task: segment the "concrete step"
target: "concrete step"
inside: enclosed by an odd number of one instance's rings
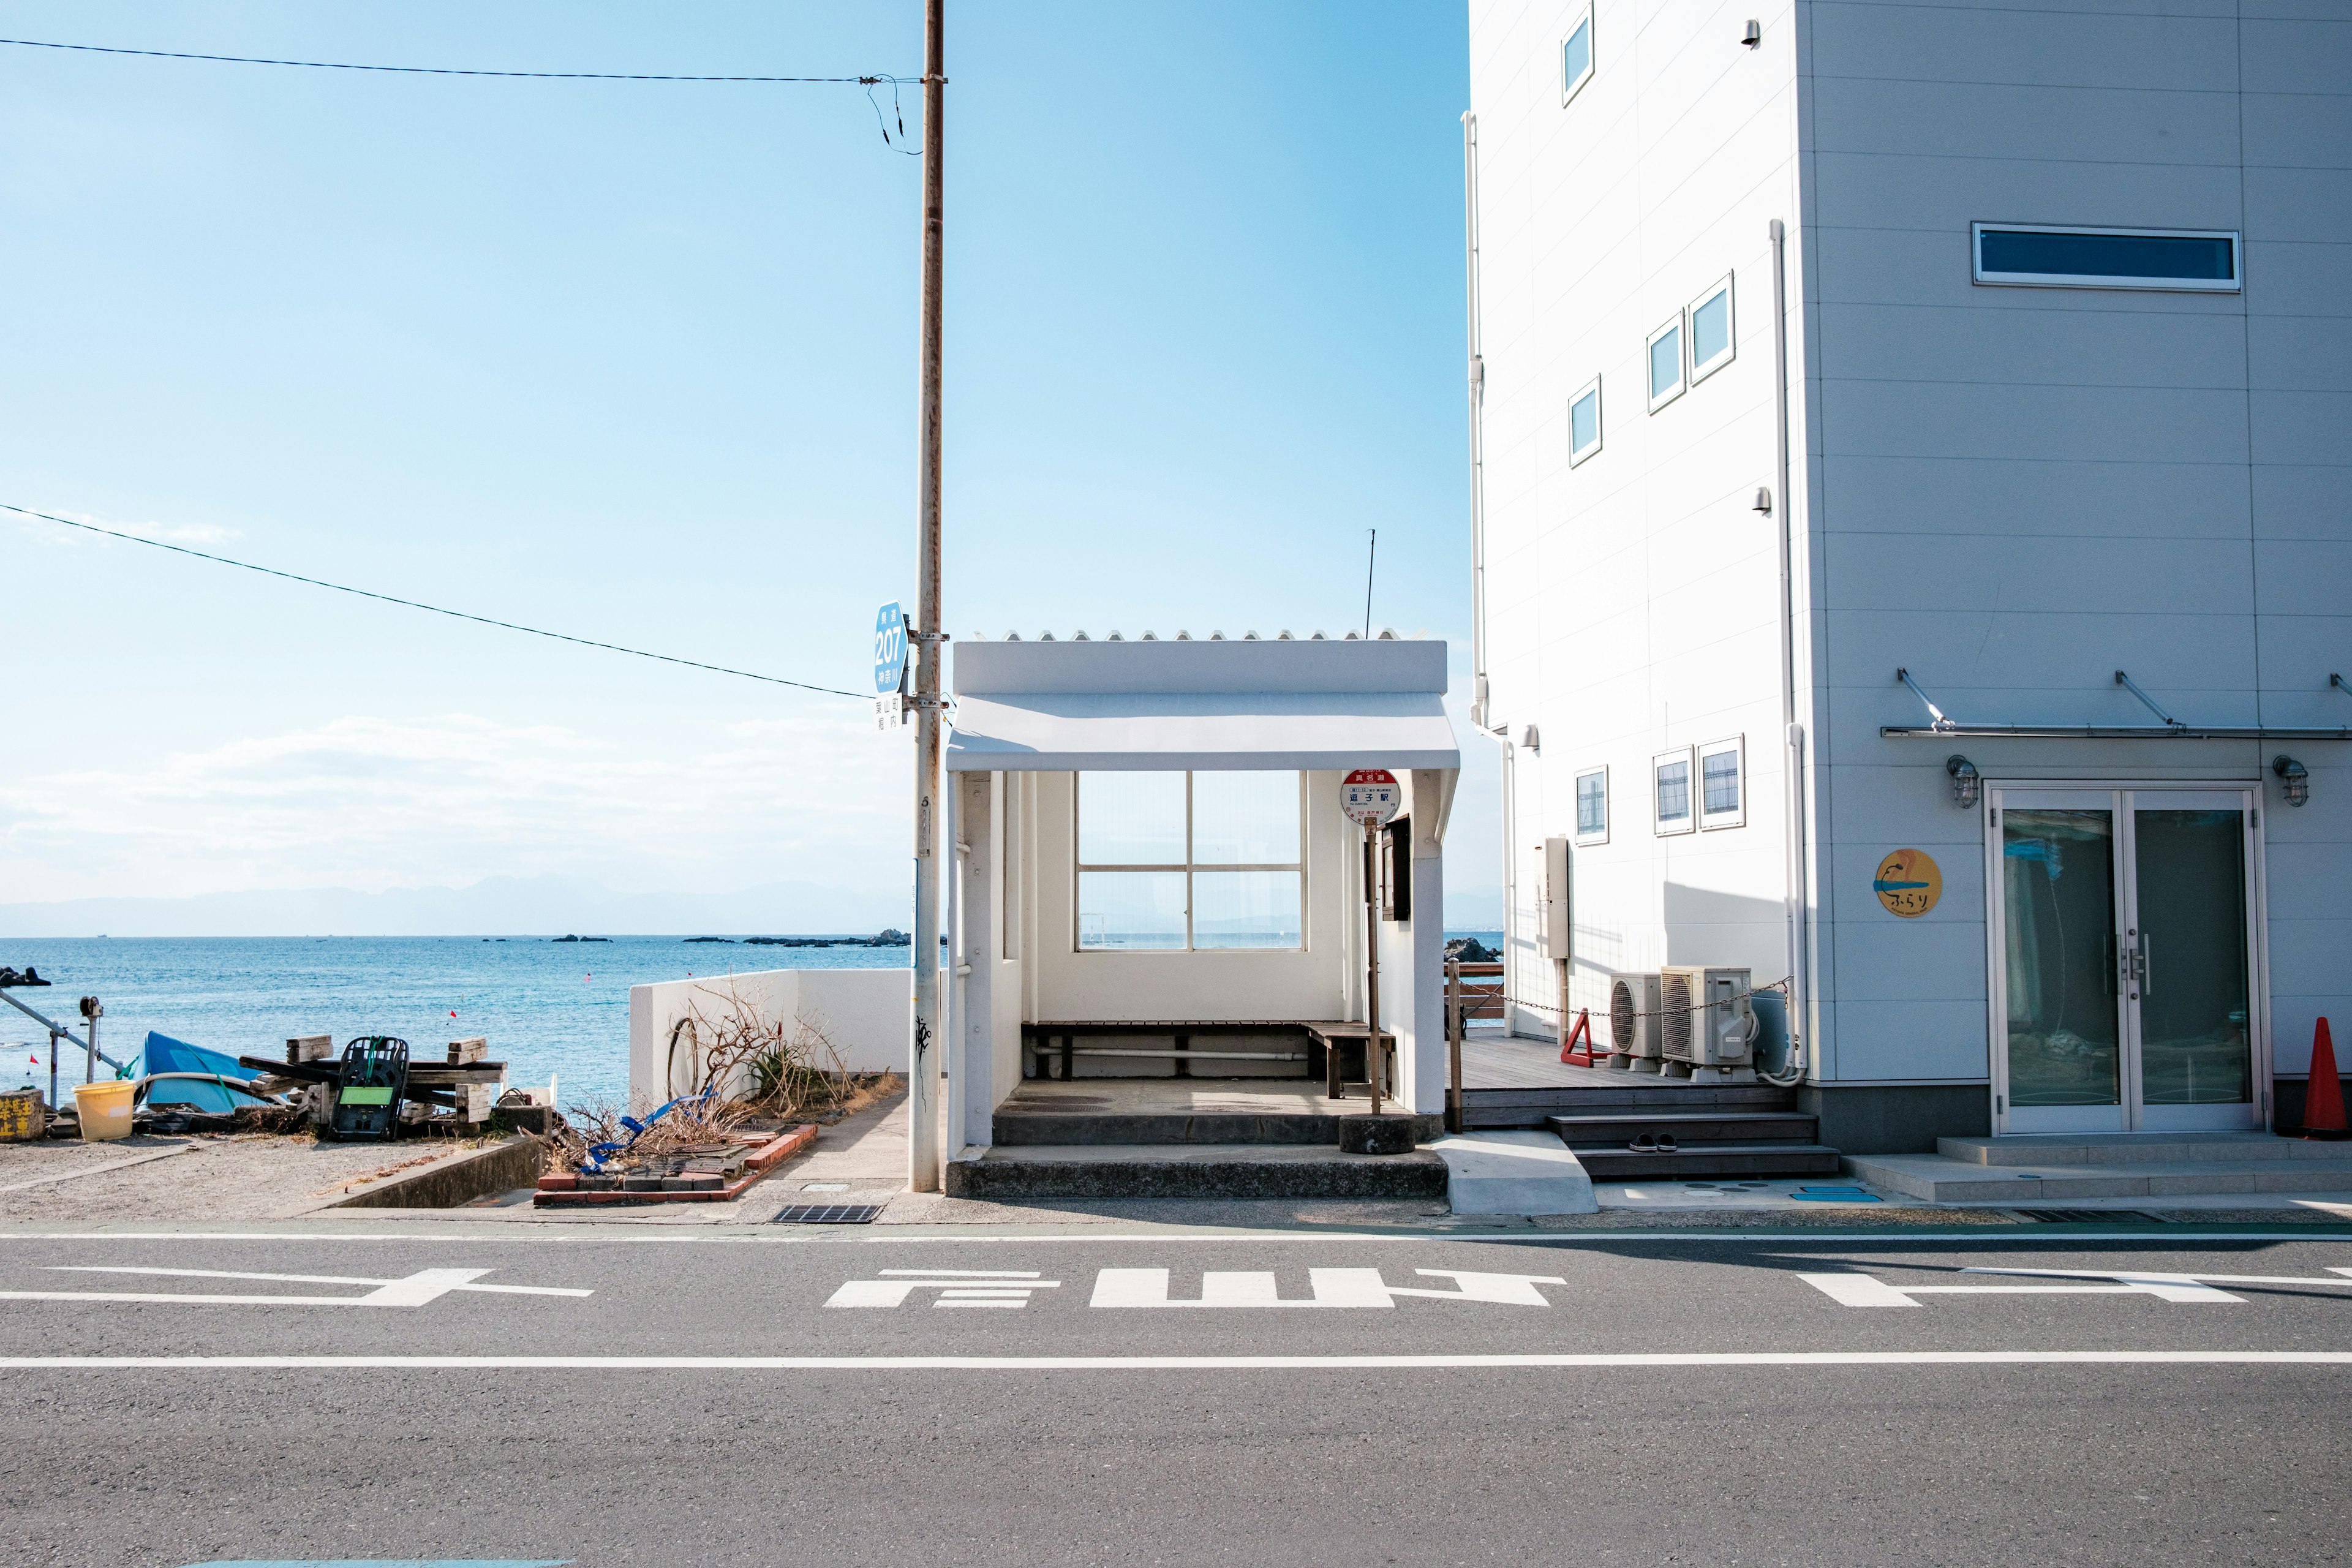
[[[950,1161],[944,1174],[947,1195],[1004,1202],[1045,1199],[1444,1198],[1447,1192],[1447,1163],[1427,1151],[1384,1156],[1344,1154],[1336,1148],[1278,1143],[1038,1144],[992,1148],[978,1159]]]
[[[1575,1152],[1544,1132],[1501,1131],[1444,1137],[1430,1147],[1447,1164],[1449,1207],[1455,1214],[1504,1215],[1553,1215],[1595,1213],[1598,1209],[1591,1180]]]
[[[1843,1163],[1847,1173],[1886,1190],[1933,1202],[2031,1205],[2082,1198],[2149,1198],[2238,1194],[2330,1194],[2352,1192],[2352,1163],[2257,1157],[2235,1162],[2217,1157],[2168,1161],[1990,1164],[1939,1154],[1848,1156]]]
[[[1941,1156],[1979,1165],[2020,1167],[2134,1165],[2219,1161],[2237,1164],[2299,1162],[2330,1165],[2352,1165],[2352,1142],[2309,1142],[2261,1131],[2079,1134],[2039,1134],[1939,1138],[1937,1150]]]
[[[1344,1114],[1257,1114],[1246,1112],[1097,1112],[1013,1110],[999,1110],[992,1119],[993,1142],[999,1147],[1046,1147],[1081,1145],[1163,1145],[1241,1144],[1338,1146]],[[1425,1142],[1443,1132],[1442,1115],[1414,1117],[1414,1142]],[[1369,1102],[1360,1097],[1348,1103],[1358,1115],[1369,1110]]]
[[[1696,1179],[1738,1176],[1832,1174],[1839,1172],[1841,1156],[1835,1148],[1812,1143],[1775,1143],[1771,1144],[1702,1144],[1669,1153],[1638,1152],[1625,1149],[1577,1149],[1574,1152],[1593,1182],[1609,1182],[1648,1179]]]
[[[1818,1118],[1792,1111],[1669,1110],[1664,1109],[1643,1114],[1555,1115],[1546,1118],[1548,1126],[1564,1142],[1575,1149],[1625,1149],[1637,1140],[1671,1136],[1678,1145],[1792,1143],[1811,1145],[1818,1139]]]

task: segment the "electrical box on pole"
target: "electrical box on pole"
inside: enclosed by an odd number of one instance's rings
[[[1543,954],[1556,962],[1565,963],[1572,956],[1571,888],[1572,868],[1570,840],[1564,837],[1550,837],[1543,844],[1543,865],[1541,939]]]

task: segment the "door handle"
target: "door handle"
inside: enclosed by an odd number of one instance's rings
[[[2138,948],[2134,956],[2136,978],[2143,997],[2152,994],[2149,938],[2144,930],[2138,936]]]

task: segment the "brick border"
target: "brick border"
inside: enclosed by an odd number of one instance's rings
[[[533,1207],[631,1205],[662,1203],[708,1203],[734,1201],[780,1164],[806,1149],[817,1135],[816,1124],[805,1123],[792,1128],[763,1145],[746,1159],[743,1177],[730,1185],[705,1191],[655,1192],[610,1190],[579,1191],[577,1173],[550,1173],[538,1178]]]

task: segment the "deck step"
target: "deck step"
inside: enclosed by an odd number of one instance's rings
[[[950,1161],[944,1174],[947,1195],[1002,1202],[1054,1199],[1219,1199],[1355,1198],[1444,1199],[1447,1194],[1447,1164],[1428,1151],[1385,1156],[1345,1154],[1336,1148],[1274,1143],[1219,1144],[1154,1144],[1032,1145],[992,1148],[978,1159]]]
[[[2259,1131],[2129,1133],[1948,1137],[1937,1139],[1937,1152],[1943,1157],[1981,1166],[2023,1167],[2140,1165],[2200,1161],[2256,1164],[2295,1162],[2334,1166],[2352,1165],[2352,1142],[2311,1142]]]
[[[2352,1193],[2352,1163],[2323,1159],[2229,1158],[2154,1159],[2140,1162],[2049,1163],[2005,1156],[2003,1163],[1989,1164],[1944,1155],[1893,1154],[1848,1157],[1844,1163],[1850,1173],[1884,1190],[1932,1202],[2034,1205],[2084,1199],[2276,1194],[2332,1194]]]
[[[1554,1114],[1546,1119],[1547,1124],[1565,1143],[1577,1150],[1624,1150],[1638,1141],[1670,1137],[1679,1146],[1726,1144],[1760,1145],[1773,1143],[1814,1144],[1819,1137],[1818,1117],[1794,1111],[1661,1110],[1632,1114]]]
[[[1576,1149],[1576,1156],[1594,1182],[1658,1179],[1697,1179],[1725,1177],[1836,1174],[1841,1169],[1841,1157],[1837,1149],[1819,1144],[1705,1144],[1664,1153],[1622,1149]]]

